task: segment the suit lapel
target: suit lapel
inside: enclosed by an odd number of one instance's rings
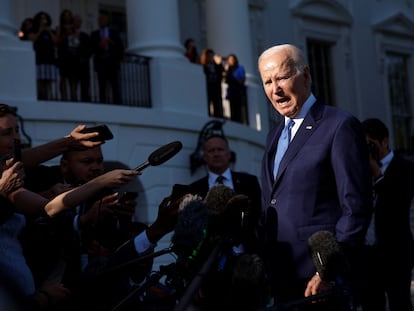
[[[309,113],[305,117],[294,138],[287,149],[285,154],[280,163],[278,174],[275,181],[274,186],[278,183],[279,180],[287,166],[289,164],[309,138],[316,130],[322,118],[323,112],[323,105],[317,102],[311,107]]]
[[[241,189],[242,186],[239,174],[236,172],[231,171],[232,176],[232,180],[234,188],[234,191],[237,193],[242,193],[244,189]]]
[[[279,137],[280,136],[284,126],[284,122],[282,121],[277,128],[273,131],[273,135],[270,139],[268,144],[269,148],[267,154],[267,158],[265,159],[266,163],[266,172],[265,172],[269,185],[273,184],[274,177],[273,176],[274,160],[278,141]]]

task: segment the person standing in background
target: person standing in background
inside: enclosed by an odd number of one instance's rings
[[[362,305],[364,311],[412,311],[411,290],[412,271],[414,264],[414,241],[410,225],[410,213],[411,205],[414,195],[414,188],[412,182],[414,175],[414,163],[410,161],[391,149],[389,143],[389,133],[387,128],[381,120],[374,118],[363,120],[366,137],[370,152],[370,167],[374,188],[374,212],[371,224],[368,231],[364,256],[367,261],[367,279],[369,283],[365,288]]]
[[[230,105],[230,119],[234,121],[239,123],[248,124],[247,101],[247,91],[245,83],[246,75],[244,67],[240,65],[237,57],[235,54],[231,54],[227,57],[226,61],[225,82],[228,84],[226,97],[229,101]]]
[[[33,18],[29,17],[26,17],[21,24],[19,34],[19,39],[23,41],[34,41],[34,34],[35,36],[34,29],[34,22]]]
[[[184,56],[192,63],[198,64],[200,60],[199,57],[198,51],[196,47],[194,39],[190,38],[189,38],[185,40],[184,44],[185,50]]]
[[[89,35],[85,32],[81,30],[82,23],[82,19],[80,15],[74,15],[73,20],[74,31],[71,38],[72,42],[71,46],[72,46],[76,64],[75,66],[74,83],[75,94],[77,95],[77,88],[80,83],[80,97],[81,101],[86,102],[90,102],[90,68],[91,46],[90,39]]]
[[[121,104],[120,77],[119,78],[120,68],[120,63],[122,59],[124,51],[124,46],[118,31],[109,27],[109,16],[105,14],[100,14],[98,22],[99,24],[99,28],[91,33],[91,45],[94,62],[94,69],[96,72],[98,77],[99,91],[99,98],[100,102],[105,103]],[[110,84],[112,91],[112,102],[107,97],[107,83]]]
[[[51,100],[52,98],[51,88],[52,82],[57,80],[58,72],[57,73],[56,61],[55,48],[58,41],[55,31],[51,29],[52,20],[49,14],[43,11],[39,11],[34,17],[34,31],[35,35],[33,37],[34,44],[33,45],[36,59],[37,79],[37,91],[38,99],[45,100]]]
[[[203,65],[203,68],[206,79],[207,91],[208,105],[209,115],[212,116],[221,118],[223,117],[222,94],[222,90],[221,85],[223,76],[224,68],[222,64],[222,60],[221,56],[216,54],[212,49],[204,49],[201,56],[200,60],[200,64]]]
[[[59,24],[56,28],[58,57],[58,65],[60,76],[60,80],[59,85],[60,89],[61,97],[64,102],[69,100],[76,101],[76,96],[73,91],[74,91],[74,73],[75,67],[74,58],[72,52],[72,41],[71,39],[74,31],[73,24],[73,14],[70,10],[66,9],[61,12],[59,20]],[[70,99],[68,96],[68,88],[70,91]]]

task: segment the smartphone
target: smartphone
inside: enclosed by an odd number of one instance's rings
[[[182,197],[187,194],[191,194],[192,192],[192,188],[188,185],[178,184],[174,184],[172,190],[170,202],[174,202],[176,201]]]
[[[134,200],[137,198],[138,194],[138,192],[132,192],[126,191],[128,192],[124,192],[120,195],[119,200],[120,203],[123,203],[127,201]]]
[[[104,141],[113,139],[114,136],[107,125],[99,125],[97,126],[86,128],[80,132],[85,133],[99,132],[99,135],[90,139],[90,141]]]
[[[20,140],[16,139],[14,139],[13,146],[13,158],[15,162],[17,162],[22,161],[21,150],[21,144]]]

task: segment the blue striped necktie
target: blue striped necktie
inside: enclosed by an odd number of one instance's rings
[[[276,178],[279,167],[281,160],[282,159],[285,152],[286,151],[291,140],[291,132],[292,128],[294,125],[294,121],[290,118],[287,124],[282,131],[278,141],[277,149],[275,157],[273,174],[274,178]]]

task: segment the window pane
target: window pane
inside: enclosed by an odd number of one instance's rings
[[[387,53],[386,58],[386,63],[388,75],[388,80],[390,99],[393,126],[395,149],[401,152],[413,152],[413,144],[410,133],[411,133],[411,114],[409,93],[408,84],[408,75],[407,64],[408,56],[406,55],[394,53]]]
[[[318,98],[325,101],[328,105],[335,105],[333,93],[334,94],[332,79],[332,61],[331,57],[332,43],[330,42],[308,39],[307,42],[308,60],[311,71],[312,81],[312,85],[311,85],[313,94]]]

